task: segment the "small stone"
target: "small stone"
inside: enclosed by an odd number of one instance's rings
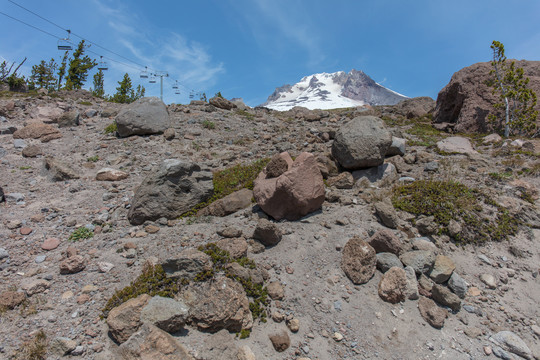
[[[540,326],[535,325],[531,325],[531,329],[534,333],[535,334],[537,335],[535,336],[540,336]]]
[[[448,281],[448,287],[457,295],[461,298],[465,298],[467,292],[468,286],[464,279],[458,274],[454,271],[450,277]]]
[[[492,353],[493,352],[491,347],[489,346],[484,346],[483,348],[485,355],[490,356]]]
[[[271,282],[267,287],[268,295],[274,300],[282,300],[284,297],[284,290],[280,282]]]
[[[49,345],[49,351],[53,354],[57,355],[64,356],[72,352],[76,348],[77,344],[75,341],[68,338],[62,337],[57,337],[53,339]]]
[[[158,226],[152,225],[146,225],[144,229],[147,233],[152,234],[154,234],[160,231],[160,228]]]
[[[41,293],[48,289],[50,286],[50,282],[42,279],[25,279],[21,285],[21,289],[28,295],[26,296],[31,296],[35,294]]]
[[[46,259],[46,255],[40,255],[36,256],[36,257],[34,261],[39,264],[40,263],[44,262]]]
[[[21,229],[20,227],[20,231],[19,229],[21,235],[29,235],[33,230],[31,228],[27,227],[22,227]]]
[[[256,360],[255,354],[253,352],[247,345],[243,345],[239,347],[238,352],[236,356],[237,360]]]
[[[284,314],[278,311],[274,311],[272,314],[272,318],[275,322],[280,323],[284,320],[285,317]]]
[[[101,181],[119,181],[125,179],[129,176],[129,174],[123,171],[110,168],[102,168],[97,172],[96,176],[96,180]]]
[[[299,329],[300,323],[298,319],[294,318],[288,321],[287,322],[287,326],[291,332],[295,333],[299,331]]]
[[[452,273],[455,269],[455,265],[451,259],[443,255],[438,255],[435,260],[432,271],[431,271],[429,276],[434,282],[439,284],[443,283],[449,279]]]
[[[485,274],[485,273],[480,275],[480,280],[490,289],[496,289],[497,287],[497,282],[494,276],[490,274]]]
[[[257,224],[256,228],[253,235],[253,238],[259,241],[266,246],[275,246],[281,241],[282,237],[282,233],[278,226],[268,220],[264,219],[260,219]]]
[[[425,321],[429,323],[433,327],[439,329],[444,326],[444,322],[449,313],[445,309],[438,307],[436,303],[432,300],[425,297],[421,297],[418,303],[418,307],[421,314]]]
[[[107,273],[114,268],[114,264],[105,262],[98,262],[98,271],[102,273]]]
[[[275,350],[279,352],[282,352],[289,348],[290,344],[290,339],[288,335],[285,331],[280,331],[280,332],[269,335],[269,337]]]
[[[60,274],[71,274],[76,273],[81,271],[86,267],[86,263],[84,258],[83,257],[79,255],[69,257],[60,264]]]
[[[81,289],[82,293],[86,294],[91,293],[98,290],[98,287],[94,285],[86,285]]]
[[[476,287],[470,287],[467,292],[470,296],[475,297],[477,297],[481,295],[481,291]]]
[[[41,247],[43,250],[47,250],[48,251],[56,249],[59,245],[60,244],[60,240],[57,238],[48,238],[42,243]]]
[[[219,235],[226,238],[237,238],[242,236],[242,230],[236,228],[231,226],[228,226],[228,227],[218,230],[217,233]]]
[[[441,285],[434,284],[432,288],[432,294],[433,300],[442,305],[450,307],[454,311],[458,311],[461,307],[461,299],[457,295],[453,293],[447,288]]]
[[[378,289],[378,293],[381,299],[387,302],[393,303],[397,303],[405,300],[406,295],[407,283],[407,278],[405,270],[399,267],[393,267],[384,274],[379,283]]]
[[[67,291],[65,292],[61,295],[61,299],[64,300],[66,300],[72,298],[74,295],[75,294],[71,291]]]
[[[344,337],[341,333],[337,332],[334,332],[334,335],[333,333],[332,338],[337,342],[338,342],[342,341]]]

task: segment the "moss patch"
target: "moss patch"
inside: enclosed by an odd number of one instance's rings
[[[210,199],[205,202],[197,204],[195,207],[180,216],[180,218],[195,216],[198,211],[216,201],[234,192],[244,188],[253,189],[255,179],[268,163],[271,160],[268,158],[262,158],[250,164],[239,164],[234,166],[214,173],[213,176],[213,182],[214,194]]]
[[[159,265],[153,265],[146,262],[140,275],[126,287],[120,290],[117,290],[108,301],[102,311],[102,317],[106,318],[111,310],[129,300],[137,297],[143,294],[147,294],[153,297],[154,296],[168,297],[172,298],[179,292],[180,288],[179,284],[174,280],[170,278],[167,278],[163,268]]]
[[[211,257],[213,264],[213,268],[209,271],[202,272],[196,275],[195,281],[204,281],[212,279],[216,273],[223,273],[228,277],[236,281],[241,284],[250,300],[249,305],[250,310],[254,319],[259,319],[263,322],[266,322],[267,314],[265,309],[269,302],[267,289],[263,285],[253,282],[251,278],[245,279],[231,274],[225,269],[225,265],[235,262],[246,268],[253,269],[257,268],[255,262],[246,257],[242,257],[238,259],[233,259],[227,251],[221,249],[214,243],[210,243],[198,248],[198,250],[203,252]]]
[[[476,189],[471,189],[460,183],[449,181],[419,180],[411,184],[394,187],[392,201],[394,208],[418,215],[434,216],[435,220],[441,227],[441,233],[449,235],[448,228],[449,222],[453,219],[459,222],[463,228],[462,232],[453,238],[457,243],[480,243],[491,240],[496,241],[504,240],[517,232],[519,221],[488,196]]]

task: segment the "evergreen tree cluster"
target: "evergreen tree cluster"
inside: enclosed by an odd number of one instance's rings
[[[56,63],[55,59],[51,58],[48,62],[42,59],[39,64],[32,66],[31,76],[27,79],[17,76],[17,71],[24,62],[26,58],[13,70],[13,67],[17,64],[8,64],[5,60],[0,66],[0,82],[5,82],[9,84],[10,88],[17,88],[27,83],[30,90],[42,88],[52,91],[64,89],[68,90],[81,89],[86,82],[90,71],[99,63],[84,53],[88,47],[83,39],[78,45],[76,49],[70,57],[70,52],[66,51],[63,55],[60,64]],[[93,95],[113,102],[124,103],[130,103],[145,96],[145,88],[139,84],[134,90],[129,75],[126,73],[121,81],[118,82],[117,92],[111,96],[106,96],[104,88],[104,73],[101,69],[93,75],[93,87],[91,91]]]

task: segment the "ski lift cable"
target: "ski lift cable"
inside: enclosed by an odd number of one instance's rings
[[[106,48],[94,42],[63,27],[28,9],[22,6],[11,0],[7,0],[11,3],[38,17],[51,24],[65,31],[71,32],[73,35],[78,37],[87,42],[113,54],[117,56],[133,63],[141,67],[145,67],[142,65],[126,57]]]
[[[48,35],[58,40],[62,40],[64,39],[53,34],[35,26],[18,19],[5,13],[0,11],[0,15],[1,14],[11,19],[21,23],[32,28]],[[129,64],[124,63],[110,58],[105,56],[104,55],[103,58],[116,63],[129,67],[138,71],[139,71],[139,68],[137,68]],[[87,51],[94,54],[98,56],[103,56],[101,55],[91,50],[87,49]],[[76,45],[72,42],[68,42],[72,45]]]
[[[11,0],[7,0],[16,5],[38,17],[69,33],[70,33],[90,43],[122,58],[132,63],[145,68],[145,70],[153,70],[121,55],[107,49],[81,36],[76,34],[37,14],[27,9]],[[64,40],[64,38],[60,37],[38,27],[16,18],[1,11],[0,10],[0,14],[5,16],[11,19],[43,33],[52,37],[58,40]],[[133,69],[140,72],[140,68],[125,63],[100,54],[94,51],[87,49],[86,51],[100,57],[119,64]],[[176,80],[183,89],[187,90],[190,89],[180,81]],[[66,41],[72,45],[77,45],[70,41]]]
[[[19,4],[12,0],[7,0],[11,3],[32,14],[64,31],[66,31],[82,39],[93,45],[111,53],[123,59],[128,61],[141,67],[145,67],[146,71],[147,67],[126,57],[104,47],[96,43],[61,26],[54,22]],[[60,40],[65,40],[58,37],[38,28],[25,23],[25,24],[50,35]],[[114,61],[125,66],[133,67],[121,62],[111,59],[107,57],[110,61]],[[92,51],[88,51],[100,56],[105,57]],[[6,14],[3,14],[18,21],[20,21]],[[147,70],[152,70],[151,68]],[[181,84],[184,88],[183,84]],[[140,71],[139,69],[136,70]]]

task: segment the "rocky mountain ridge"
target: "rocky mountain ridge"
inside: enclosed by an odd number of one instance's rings
[[[305,107],[309,109],[328,109],[370,105],[394,105],[408,97],[388,89],[377,83],[364,73],[353,69],[348,73],[341,71],[334,73],[323,73],[310,75],[303,78],[295,85],[285,85],[276,89],[261,106],[276,110],[285,111],[297,106]]]

